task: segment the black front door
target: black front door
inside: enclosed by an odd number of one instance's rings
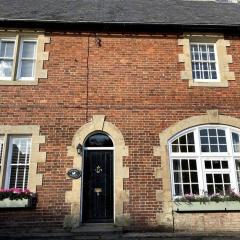
[[[113,150],[84,150],[84,164],[83,187],[83,222],[113,222]]]

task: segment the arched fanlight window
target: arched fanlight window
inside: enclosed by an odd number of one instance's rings
[[[87,147],[113,147],[113,143],[109,136],[105,135],[107,134],[101,133],[96,133],[88,137],[86,141],[84,146]]]
[[[215,125],[205,125],[192,128],[184,131],[178,134],[169,141],[170,162],[171,168],[172,190],[174,196],[181,196],[185,194],[209,194],[209,195],[217,193],[225,194],[231,190],[239,191],[240,187],[240,130],[238,129],[227,126]]]

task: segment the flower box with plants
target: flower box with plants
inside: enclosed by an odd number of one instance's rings
[[[37,198],[36,199],[36,194],[31,192],[27,189],[23,190],[18,188],[14,188],[10,189],[0,189],[0,208],[32,208],[36,206]]]
[[[232,191],[224,195],[223,195],[219,193],[211,195],[203,195],[187,194],[181,197],[177,197],[174,199],[173,206],[173,210],[179,212],[204,211],[239,211],[240,209],[240,194],[233,191]]]

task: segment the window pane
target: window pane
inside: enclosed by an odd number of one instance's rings
[[[201,147],[201,151],[204,152],[209,152],[209,146],[207,145],[202,145]]]
[[[222,183],[223,182],[222,179],[222,175],[220,174],[214,174],[214,182],[217,183]]]
[[[192,193],[195,194],[199,194],[199,188],[198,184],[192,184]]]
[[[213,179],[212,174],[206,174],[206,179],[207,183],[213,183]]]
[[[210,144],[217,144],[217,138],[215,137],[210,137]]]
[[[219,137],[218,140],[219,140],[219,144],[226,144],[226,137]]]
[[[191,192],[190,188],[190,184],[183,184],[184,194],[190,194]]]
[[[221,168],[220,161],[212,161],[213,169],[220,169]]]
[[[181,179],[181,173],[179,172],[175,172],[174,175],[174,182],[177,183],[181,183],[182,182]]]
[[[0,166],[2,161],[3,147],[3,138],[0,137]]]
[[[188,160],[182,160],[182,170],[188,170],[189,169],[188,166]]]
[[[182,195],[182,188],[180,184],[175,184],[175,195],[180,196],[178,195]]]
[[[193,131],[192,133],[188,133],[187,136],[188,144],[194,144],[194,136]]]
[[[226,161],[222,161],[222,167],[223,169],[227,169],[228,167],[228,162]]]
[[[201,144],[208,144],[209,142],[208,141],[208,137],[201,137]]]
[[[25,42],[27,41],[23,42],[22,57],[23,58],[29,58],[33,59],[35,55],[35,50],[36,42]]]
[[[223,191],[223,184],[216,184],[215,187],[216,193],[221,193],[222,195]]]
[[[229,174],[223,174],[224,183],[230,183],[230,178]]]
[[[189,183],[190,181],[189,176],[189,172],[183,172],[182,175],[184,184],[185,183]]]
[[[225,136],[225,130],[218,129],[218,130],[217,133],[218,131],[218,136]]]
[[[232,136],[233,144],[239,144],[239,135],[235,133],[232,133]]]
[[[0,60],[0,77],[6,77],[10,78],[12,73],[12,69],[13,61],[11,60]]]
[[[191,182],[194,183],[194,182],[197,183],[198,181],[197,172],[191,172]]]
[[[188,152],[195,152],[195,146],[193,145],[189,145],[188,148]]]
[[[175,159],[173,161],[173,170],[180,170],[180,161]]]
[[[208,134],[207,129],[204,129],[200,130],[200,136],[208,136]]]
[[[190,169],[193,170],[197,170],[196,160],[192,160],[188,161],[190,162]]]
[[[186,136],[185,135],[179,138],[180,141],[180,144],[186,144]]]
[[[207,169],[211,169],[212,168],[211,163],[211,161],[205,161],[205,168]]]
[[[187,152],[187,146],[185,145],[180,145],[180,148],[181,152]]]
[[[14,42],[12,41],[1,41],[0,56],[2,58],[13,58],[14,46]]]
[[[210,145],[211,151],[212,152],[218,152],[218,146],[216,145]]]
[[[19,138],[15,137],[17,138],[12,138],[10,142],[9,152],[10,156],[10,176],[9,187],[12,188],[25,188],[27,185],[28,180],[29,162],[30,149],[31,143],[31,139],[27,137]]]
[[[219,146],[220,152],[227,152],[227,146],[225,145],[221,145]]]
[[[94,134],[89,137],[88,138],[85,143],[85,147],[113,147],[113,143],[109,136],[105,135],[107,134],[100,133],[96,133],[98,134]]]
[[[179,148],[178,145],[172,145],[172,152],[179,152]]]
[[[210,195],[214,194],[214,189],[213,185],[208,185],[207,188],[208,194]]]
[[[34,65],[34,61],[30,60],[22,60],[21,67],[21,73],[20,77],[22,78],[23,77],[33,77],[33,71]]]
[[[217,134],[217,133],[216,129],[210,129],[208,130],[209,132],[209,136],[216,136]]]

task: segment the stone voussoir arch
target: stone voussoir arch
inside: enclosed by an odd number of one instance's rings
[[[120,226],[124,226],[129,224],[129,215],[123,212],[123,203],[129,201],[129,191],[123,189],[123,179],[129,178],[129,168],[123,166],[123,157],[128,155],[128,148],[125,144],[124,138],[120,130],[116,126],[109,122],[105,121],[105,115],[93,115],[92,120],[80,127],[74,135],[72,142],[72,145],[68,147],[68,156],[73,157],[73,164],[72,168],[82,170],[82,165],[83,159],[82,155],[78,155],[76,149],[79,144],[83,145],[86,138],[91,134],[95,132],[100,131],[107,133],[111,138],[114,144],[114,166],[115,170],[114,181],[114,224]],[[65,227],[70,228],[78,227],[81,223],[81,195],[82,179],[72,180],[72,190],[66,192],[65,197],[65,202],[71,204],[71,214],[65,216],[64,225]],[[66,173],[67,171],[70,169],[66,169]]]
[[[156,214],[156,222],[161,226],[167,229],[173,228],[174,224],[173,225],[172,202],[171,183],[169,162],[168,143],[169,139],[178,133],[186,129],[196,126],[208,124],[218,124],[232,126],[240,129],[240,119],[224,115],[220,115],[217,110],[207,110],[206,114],[197,116],[190,117],[181,121],[180,121],[173,125],[169,127],[159,134],[160,146],[154,146],[154,156],[161,157],[161,167],[155,167],[155,178],[163,178],[163,186],[162,190],[156,190],[156,197],[157,201],[163,202],[163,211]]]

